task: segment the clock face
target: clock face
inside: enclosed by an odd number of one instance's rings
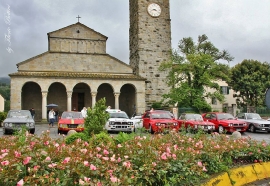
[[[147,9],[149,14],[153,17],[158,17],[161,13],[161,8],[158,4],[154,3],[150,3],[152,4],[149,4]]]

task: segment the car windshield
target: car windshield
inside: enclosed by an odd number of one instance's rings
[[[27,118],[31,117],[32,119],[30,111],[24,110],[20,110],[18,111],[9,111],[9,112],[7,116],[7,118]]]
[[[80,113],[82,112],[63,112],[62,116],[60,117],[63,119],[76,119],[83,118],[82,114]]]
[[[129,118],[126,113],[122,112],[115,112],[113,113],[108,113],[110,114],[110,118],[122,118],[129,119]]]
[[[199,114],[186,114],[185,119],[187,120],[191,120],[202,121],[203,119],[201,115]]]
[[[217,115],[217,119],[220,120],[231,120],[235,118],[230,114],[228,113],[220,113],[218,114]]]
[[[154,113],[151,113],[151,118],[154,119],[172,119],[171,114],[170,116],[169,112],[158,112]]]
[[[247,113],[247,119],[261,119],[260,115],[256,113]]]

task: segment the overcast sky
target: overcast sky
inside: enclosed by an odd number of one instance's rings
[[[77,22],[77,16],[80,15],[80,22],[98,32],[108,37],[107,44],[107,53],[129,64],[129,0],[80,0],[76,1],[68,0],[0,0],[0,10],[1,14],[0,21],[0,77],[5,77],[9,74],[17,71],[16,64],[47,51],[48,47],[47,33],[66,27]],[[172,37],[172,48],[176,49],[179,41],[185,37],[192,37],[195,41],[199,35],[206,34],[211,42],[221,50],[226,49],[235,59],[230,64],[231,67],[245,59],[251,59],[270,62],[270,0],[264,0],[170,0],[171,23]]]

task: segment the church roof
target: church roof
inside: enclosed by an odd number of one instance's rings
[[[71,25],[70,25],[54,31],[47,33],[47,34],[50,38],[50,35],[54,35],[58,33],[62,33],[60,32],[69,28],[71,28],[75,26],[81,26],[85,28],[90,31],[94,32],[100,36],[106,39],[105,40],[109,39],[108,38],[108,37],[94,30],[79,22],[76,23]]]
[[[89,73],[71,72],[59,72],[55,71],[53,72],[18,72],[10,74],[8,75],[11,76],[20,76],[39,77],[57,77],[82,78],[101,79],[121,79],[140,80],[146,80],[146,79],[138,75],[130,74],[116,74],[98,73]]]

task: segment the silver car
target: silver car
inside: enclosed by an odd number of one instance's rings
[[[21,130],[23,127],[27,129],[30,133],[34,134],[35,132],[35,122],[31,115],[30,111],[28,110],[10,110],[7,115],[7,117],[3,122],[3,132],[4,134],[13,133],[14,131]]]
[[[248,129],[250,132],[263,131],[270,133],[270,121],[261,118],[261,116],[257,113],[238,113],[236,117],[238,120],[242,120],[246,121],[248,125]]]

